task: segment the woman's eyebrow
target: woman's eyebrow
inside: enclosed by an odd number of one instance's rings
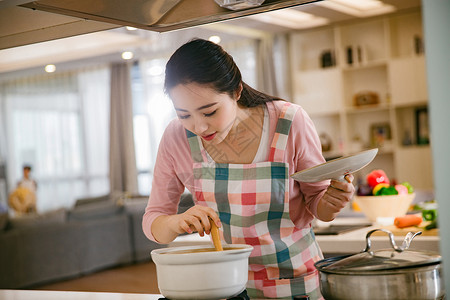
[[[217,102],[213,102],[215,103],[212,103],[202,106],[198,108],[197,109],[197,110],[201,110],[212,106],[217,104]]]
[[[201,110],[215,105],[219,102],[213,102],[215,103],[211,103],[200,107],[195,110]],[[187,110],[179,108],[175,108],[175,110],[184,112],[188,112]]]

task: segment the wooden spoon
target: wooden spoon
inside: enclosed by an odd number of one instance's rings
[[[210,218],[209,219],[211,227],[211,235],[214,246],[216,251],[223,251],[223,247],[222,247],[220,239],[219,230],[214,221]]]

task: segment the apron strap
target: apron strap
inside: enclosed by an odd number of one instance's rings
[[[188,141],[190,148],[192,158],[196,163],[207,162],[207,158],[203,148],[201,145],[201,141],[199,137],[194,133],[186,129],[186,133]]]
[[[272,142],[269,155],[269,161],[283,162],[285,149],[286,149],[287,141],[293,119],[298,108],[298,107],[288,102],[285,102],[278,120],[275,133]]]

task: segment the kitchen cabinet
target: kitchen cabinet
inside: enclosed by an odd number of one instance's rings
[[[290,36],[290,45],[293,94],[293,102],[302,106],[311,117],[322,140],[331,147],[324,147],[324,157],[330,159],[368,149],[378,147],[380,152],[371,165],[356,174],[361,179],[374,168],[384,169],[390,177],[400,182],[409,181],[416,189],[433,190],[433,182],[430,145],[428,132],[427,108],[428,104],[421,10],[417,9],[385,16],[363,19],[335,24],[309,30],[292,32]]]

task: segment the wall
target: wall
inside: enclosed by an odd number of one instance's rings
[[[446,292],[448,297],[450,294],[450,238],[450,220],[445,213],[450,211],[450,202],[448,185],[449,179],[448,173],[450,169],[450,119],[448,116],[450,109],[450,37],[449,31],[450,25],[450,1],[446,0],[438,0],[428,1],[422,0],[424,16],[425,41],[428,83],[429,87],[429,97],[431,136],[433,143],[434,170],[436,198],[439,206],[439,222],[441,241],[441,253],[443,257],[445,278]]]

